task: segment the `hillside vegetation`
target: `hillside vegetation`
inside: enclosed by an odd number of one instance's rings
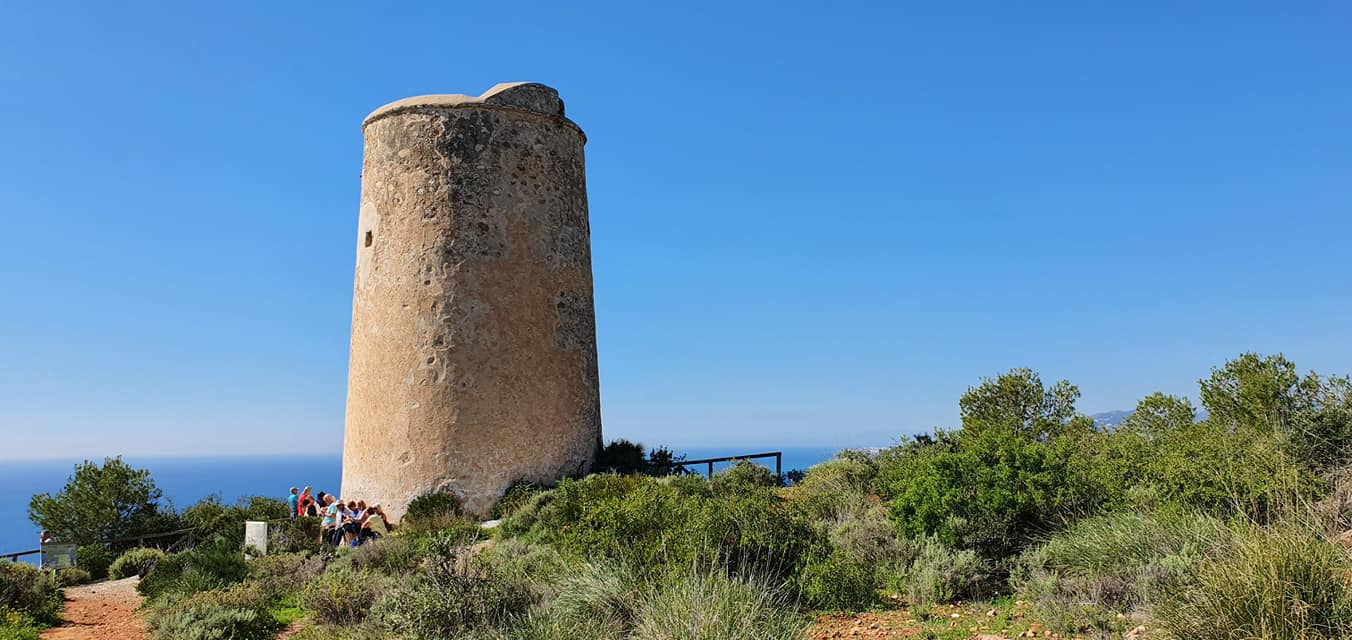
[[[517,486],[502,503],[502,525],[487,531],[458,517],[454,503],[432,497],[395,535],[351,549],[323,548],[294,532],[284,541],[289,552],[246,561],[236,540],[223,535],[196,549],[162,558],[142,583],[152,638],[267,638],[298,617],[308,625],[300,637],[334,639],[406,638],[711,640],[802,638],[821,614],[907,608],[926,637],[967,638],[977,627],[929,613],[948,603],[983,601],[990,633],[1016,634],[1036,627],[1065,636],[1110,637],[1311,639],[1352,637],[1352,560],[1339,542],[1352,526],[1352,490],[1346,457],[1352,440],[1352,386],[1347,378],[1301,374],[1285,357],[1244,354],[1201,379],[1199,393],[1206,419],[1184,398],[1151,394],[1117,427],[1099,427],[1075,409],[1079,391],[1065,380],[1047,385],[1034,372],[1018,369],[982,382],[961,396],[961,428],[916,436],[878,453],[843,451],[787,488],[764,467],[743,463],[711,478],[667,474],[680,465],[663,449],[648,457],[625,442],[608,448],[604,473],[563,481],[552,488]]]

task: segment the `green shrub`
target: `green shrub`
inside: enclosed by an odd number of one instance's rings
[[[244,520],[266,521],[289,520],[292,514],[292,510],[286,500],[265,496],[255,496],[242,497],[237,503],[238,507],[244,511]]]
[[[620,561],[639,571],[680,572],[695,566],[723,566],[742,571],[754,569],[786,578],[798,568],[818,536],[796,508],[781,498],[774,488],[749,484],[714,495],[707,482],[606,474],[564,481],[513,517],[530,521],[525,537],[556,545],[567,554]],[[525,528],[514,524],[509,530]]]
[[[896,566],[897,573],[894,579],[894,586],[913,606],[925,606],[953,601],[960,598],[982,595],[989,587],[991,572],[989,566],[972,550],[956,550],[944,544],[934,537],[922,537],[908,542],[909,549],[903,554],[909,559],[902,559]]]
[[[1184,427],[1161,437],[1155,444],[1145,473],[1147,486],[1162,507],[1202,510],[1217,517],[1230,517],[1237,510],[1246,516],[1261,521],[1269,520],[1286,505],[1299,500],[1300,494],[1312,495],[1317,484],[1316,477],[1285,452],[1283,442],[1279,435],[1257,428],[1245,426],[1234,427],[1208,420]]]
[[[1066,623],[1053,625],[1068,632],[1094,626],[1089,622],[1076,624],[1065,603],[1072,602],[1095,620],[1109,614],[1149,608],[1163,593],[1189,580],[1191,568],[1203,558],[1223,551],[1229,544],[1229,535],[1222,523],[1204,516],[1173,513],[1154,514],[1116,513],[1084,520],[1057,534],[1042,545],[1029,549],[1019,560],[1013,584],[1043,619],[1066,618]]]
[[[1202,559],[1224,551],[1230,545],[1230,535],[1223,524],[1206,516],[1172,513],[1155,514],[1117,513],[1086,519],[1053,536],[1046,543],[1030,549],[1019,559],[1011,584],[1028,604],[1039,621],[1066,634],[1084,631],[1117,632],[1124,622],[1116,616],[1121,613],[1134,620],[1142,620],[1163,594],[1189,581],[1193,567]]]
[[[822,610],[851,611],[869,608],[877,604],[877,571],[874,566],[865,564],[838,550],[828,555],[809,561],[804,568],[799,580],[805,603],[812,608]]]
[[[1302,464],[1316,468],[1343,463],[1352,444],[1352,381],[1347,377],[1322,377],[1312,371],[1301,377],[1295,364],[1280,354],[1265,356],[1252,353],[1245,353],[1212,371],[1209,377],[1200,381],[1200,397],[1210,416],[1207,420],[1230,430],[1250,428],[1275,436],[1281,441],[1283,449]]]
[[[517,482],[512,485],[493,508],[490,514],[492,518],[503,518],[511,514],[519,507],[528,502],[536,495],[545,490],[538,485],[528,482]]]
[[[182,514],[183,523],[195,529],[197,534],[206,537],[223,537],[237,545],[242,545],[244,534],[244,523],[249,520],[262,521],[289,519],[290,509],[285,501],[263,496],[254,496],[242,497],[233,505],[225,504],[219,495],[209,495],[185,509]]]
[[[386,589],[389,582],[382,574],[368,570],[359,570],[339,566],[331,567],[318,577],[306,584],[300,591],[300,601],[302,608],[311,613],[316,622],[339,625],[354,625],[364,622],[371,608]]]
[[[93,580],[90,573],[84,569],[77,567],[66,567],[56,570],[55,574],[58,584],[62,587],[74,586],[87,583]]]
[[[558,586],[558,594],[550,606],[557,619],[570,621],[576,625],[584,625],[594,630],[603,630],[603,634],[615,635],[623,633],[632,628],[637,621],[638,611],[644,597],[645,585],[633,572],[622,565],[611,563],[588,563],[563,575]]]
[[[392,536],[369,541],[349,551],[346,556],[354,568],[361,569],[369,568],[392,574],[406,573],[416,568],[425,553],[430,552],[426,538],[405,536]]]
[[[281,553],[259,557],[248,562],[250,581],[271,600],[277,600],[295,594],[308,582],[318,577],[325,569],[323,558],[303,553]]]
[[[859,451],[843,450],[835,458],[811,467],[794,487],[791,493],[793,499],[801,505],[810,517],[820,520],[832,520],[851,512],[868,508],[872,502],[872,485],[878,473],[878,462],[874,457]]]
[[[108,576],[115,580],[138,575],[142,570],[167,559],[167,554],[160,550],[151,548],[137,548],[127,551],[120,556],[108,567]]]
[[[41,634],[49,625],[40,622],[28,613],[6,608],[0,605],[0,640],[38,640]]]
[[[772,580],[730,577],[721,572],[691,574],[666,583],[648,594],[638,614],[639,619],[631,637],[635,640],[788,640],[801,638],[806,625],[789,600],[775,588]]]
[[[462,503],[459,497],[454,494],[442,492],[421,495],[411,500],[405,514],[405,518],[412,518],[416,519],[423,518],[438,518],[448,514],[453,515],[460,515],[462,508]]]
[[[40,623],[55,623],[61,606],[60,586],[54,573],[40,570],[29,565],[12,562],[0,562],[0,610],[8,610],[28,615]]]
[[[524,614],[535,601],[533,591],[521,575],[502,571],[496,566],[471,556],[468,546],[459,546],[427,558],[423,569],[402,585],[384,594],[372,611],[372,616],[391,630],[408,637],[427,638],[449,638],[475,631],[488,631],[508,626],[514,619]]]
[[[141,579],[137,584],[137,591],[147,598],[155,598],[161,595],[173,591],[177,586],[186,567],[186,562],[182,553],[169,555],[164,561],[157,563],[154,569]]]
[[[546,510],[551,505],[558,494],[556,490],[546,490],[533,494],[517,505],[512,512],[505,514],[502,522],[493,531],[498,535],[504,538],[524,535],[533,529],[537,524],[542,510]]]
[[[137,584],[138,592],[149,598],[155,598],[167,594],[187,594],[218,589],[240,582],[248,576],[249,567],[239,546],[227,536],[219,536],[191,550],[169,556],[156,564],[155,568]]]
[[[270,595],[255,583],[238,583],[225,588],[193,592],[171,592],[147,603],[145,607],[148,633],[151,640],[173,640],[181,637],[200,638],[240,638],[245,640],[269,638],[281,625],[268,614]]]
[[[76,565],[88,571],[93,579],[100,580],[108,577],[108,570],[115,556],[105,545],[98,544],[78,546],[76,553]]]
[[[285,520],[269,527],[268,552],[290,553],[299,552],[319,552],[323,547],[320,539],[322,518],[315,516],[304,516]]]
[[[992,562],[1015,554],[1047,533],[1122,499],[1121,479],[1093,463],[1105,448],[1105,434],[1095,430],[1093,421],[1074,412],[1079,390],[1065,380],[1045,388],[1037,374],[1025,369],[1016,369],[969,389],[961,398],[962,428],[955,432],[942,432],[887,451],[878,458],[879,472],[875,486],[887,502],[893,520],[905,536],[937,535],[948,546],[975,550]]]
[[[710,482],[710,489],[716,495],[740,495],[748,493],[760,488],[769,488],[778,487],[780,483],[778,478],[766,467],[746,460],[739,460],[730,467],[715,474]]]
[[[429,493],[417,497],[410,501],[408,508],[400,523],[401,528],[404,532],[415,535],[463,525],[467,521],[462,517],[462,503],[459,497],[451,493]]]
[[[908,546],[900,540],[884,509],[875,505],[867,506],[838,514],[832,522],[827,522],[827,537],[832,547],[837,549],[855,562],[880,568],[890,566],[904,558],[911,558],[907,554]]]
[[[880,490],[891,498],[888,505],[892,519],[905,536],[935,535],[950,546],[978,550],[986,559],[997,560],[1014,554],[1065,523],[1095,510],[1104,499],[1106,489],[1090,474],[1085,451],[1098,436],[1071,430],[1044,439],[1027,437],[1012,429],[987,428],[948,435],[931,444],[912,444],[884,457],[878,479]]]
[[[560,582],[578,574],[581,570],[578,563],[567,560],[552,546],[528,543],[511,538],[500,540],[476,556],[476,560],[490,569],[494,574],[527,586],[534,600],[541,601],[553,598],[558,594]]]
[[[1263,527],[1243,523],[1230,526],[1235,540],[1233,549],[1197,563],[1191,580],[1166,594],[1155,611],[1158,618],[1173,638],[1236,640],[1252,638],[1303,640],[1352,637],[1352,563],[1345,551],[1321,536],[1316,525],[1295,521]]]

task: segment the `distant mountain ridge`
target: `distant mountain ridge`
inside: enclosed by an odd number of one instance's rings
[[[1110,411],[1092,414],[1089,416],[1098,426],[1117,427],[1120,423],[1134,412],[1130,410],[1114,410]]]

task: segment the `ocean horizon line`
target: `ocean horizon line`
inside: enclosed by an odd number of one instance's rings
[[[136,453],[118,453],[94,455],[37,456],[0,457],[0,463],[57,463],[61,462],[78,463],[86,461],[100,462],[105,459],[114,458],[136,461],[148,461],[202,459],[216,460],[274,458],[309,458],[342,457],[343,451],[280,452],[273,451],[261,452],[197,452],[142,454]],[[648,449],[665,448],[678,454],[690,450],[704,452],[716,449],[729,449],[727,455],[749,454],[776,451],[791,451],[833,449],[837,451],[846,449],[867,450],[886,448],[896,444],[872,445],[800,444],[775,446],[763,444],[706,444],[685,446],[660,444],[650,445],[640,441]]]

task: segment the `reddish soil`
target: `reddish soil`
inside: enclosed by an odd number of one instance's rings
[[[136,612],[142,597],[134,590],[138,579],[133,577],[122,580],[103,582],[64,589],[66,601],[62,615],[64,621],[60,626],[42,633],[41,640],[146,640],[145,624]]]

